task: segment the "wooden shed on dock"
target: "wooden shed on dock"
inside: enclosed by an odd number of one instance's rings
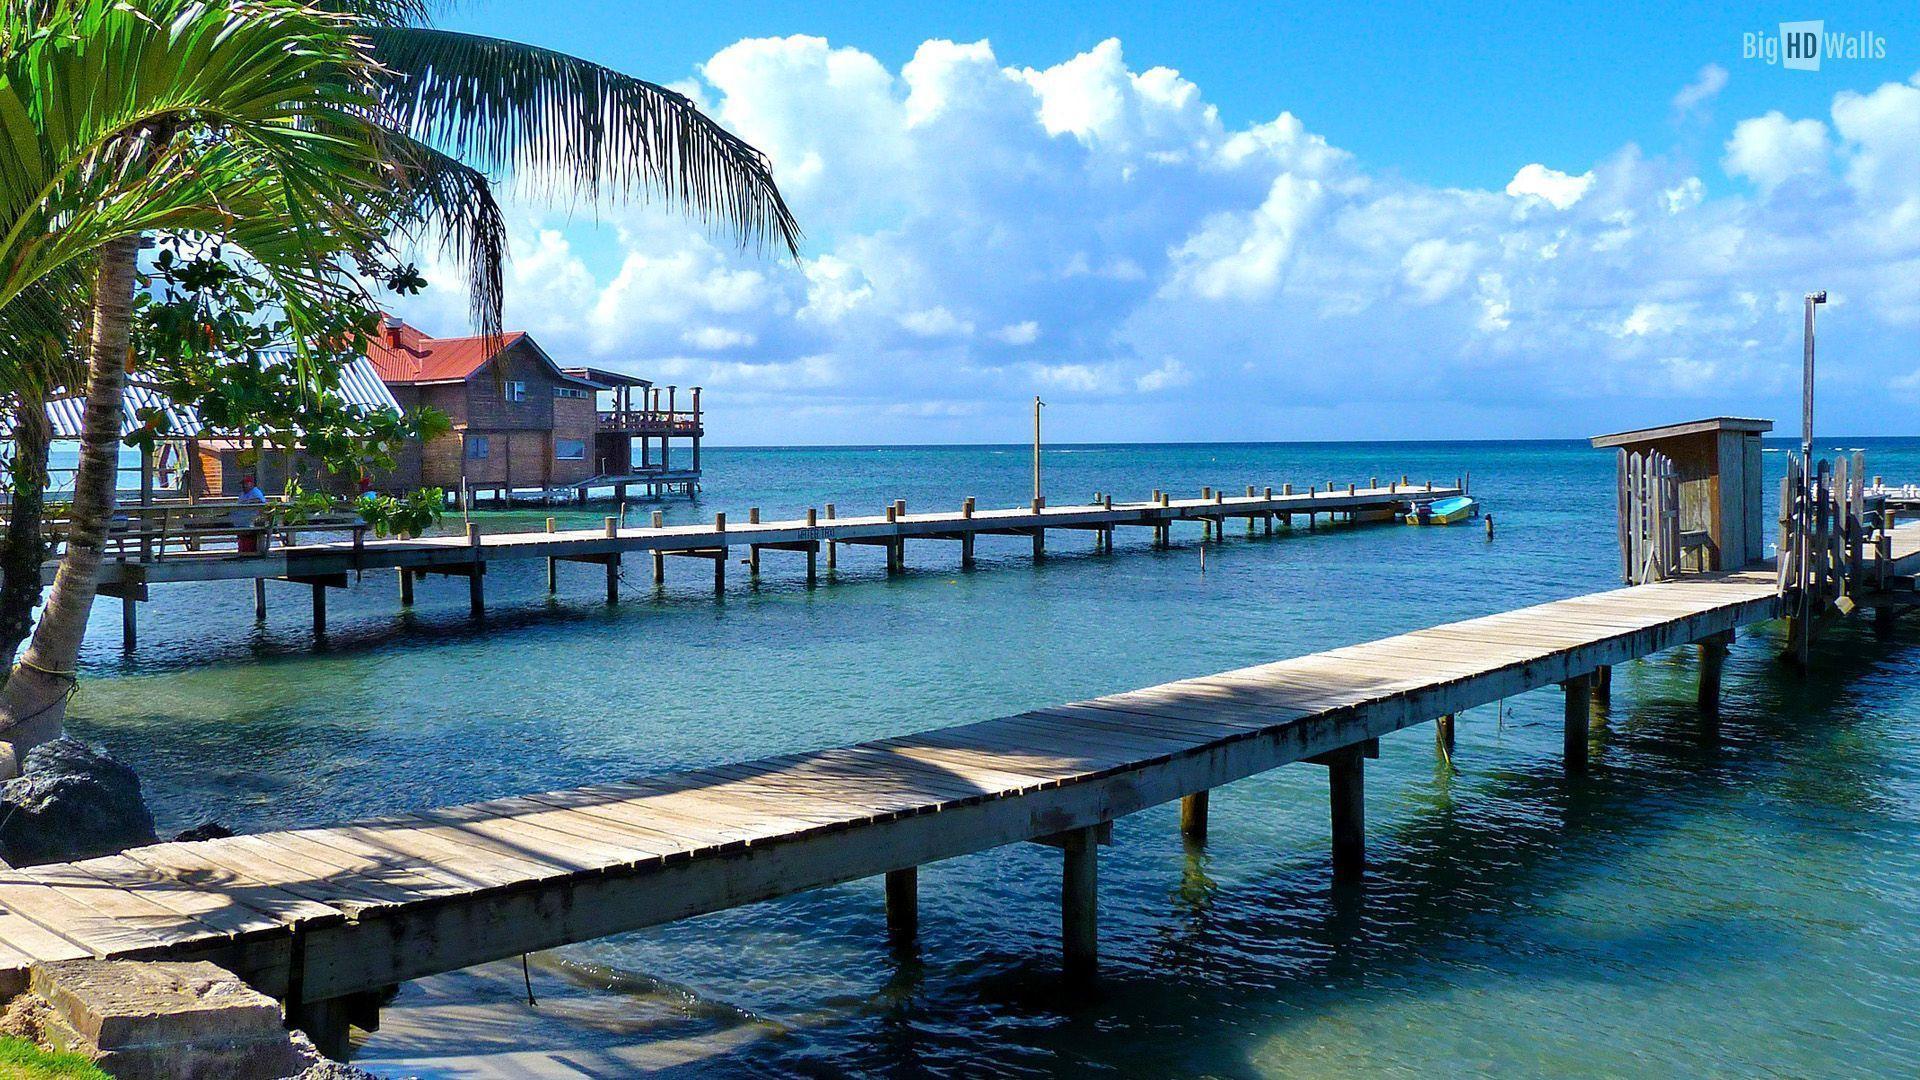
[[[1679,527],[1687,547],[1705,550],[1703,569],[1739,569],[1764,557],[1766,535],[1762,510],[1762,434],[1773,429],[1773,421],[1753,418],[1718,417],[1592,437],[1591,444],[1597,448],[1617,448],[1622,455],[1658,453],[1671,461],[1679,482]]]

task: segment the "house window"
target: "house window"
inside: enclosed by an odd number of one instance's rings
[[[583,439],[556,438],[554,442],[555,456],[557,460],[584,460],[586,456],[586,445]]]
[[[515,380],[504,383],[504,399],[509,402],[521,402],[525,400],[526,394],[526,381]]]
[[[584,389],[561,386],[554,386],[553,393],[556,398],[581,399],[587,398],[591,392]]]
[[[468,436],[466,443],[466,457],[471,460],[477,460],[488,459],[490,452],[489,436]]]

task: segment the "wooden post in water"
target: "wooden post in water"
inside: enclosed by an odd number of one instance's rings
[[[1037,526],[1032,531],[1032,556],[1036,561],[1044,558],[1044,529]],[[1045,506],[1045,498],[1037,495],[1032,502],[1032,512],[1036,515],[1041,514]]]
[[[1189,839],[1198,842],[1204,842],[1207,834],[1209,806],[1209,792],[1201,791],[1182,798],[1180,804],[1180,821],[1182,834]]]
[[[137,627],[136,602],[131,593],[122,594],[123,651],[133,652],[137,645]]]
[[[716,550],[714,561],[714,585],[716,594],[724,593],[726,568],[730,550],[723,540]],[[716,512],[714,522],[714,528],[716,532],[724,534],[726,527],[726,516],[724,512]]]
[[[1591,675],[1580,675],[1561,684],[1565,697],[1563,744],[1563,768],[1570,773],[1584,773],[1588,767],[1592,690],[1593,679]]]
[[[1455,746],[1456,716],[1450,713],[1439,717],[1436,722],[1436,749],[1444,761],[1450,763]]]
[[[254,589],[255,613],[256,621],[263,621],[267,615],[266,587],[264,578],[254,578]]]
[[[652,553],[653,573],[653,580],[656,585],[664,584],[665,552],[656,548]],[[657,530],[663,528],[664,518],[663,511],[656,510],[651,513],[651,527]]]
[[[1593,674],[1593,685],[1592,690],[1594,703],[1603,707],[1611,704],[1611,687],[1613,668],[1609,665],[1602,665],[1597,668]]]
[[[609,553],[605,562],[607,603],[611,605],[618,603],[619,572],[621,564],[621,554],[615,551]],[[606,537],[618,538],[618,518],[608,516],[605,520]]]
[[[546,559],[547,581],[547,586],[550,595],[557,593],[557,559],[550,557]],[[548,517],[545,522],[545,533],[552,534],[556,532],[556,518]]]
[[[1098,957],[1097,934],[1097,837],[1095,828],[1087,827],[1064,833],[1060,837],[1063,854],[1062,890],[1062,927],[1063,961],[1068,978],[1076,981],[1090,979],[1097,971]]]
[[[312,599],[313,631],[315,638],[324,638],[326,634],[327,606],[326,586],[317,582],[312,585]]]
[[[1733,633],[1709,635],[1698,643],[1699,655],[1699,671],[1698,704],[1704,718],[1710,722],[1717,721],[1720,712],[1721,690],[1724,664],[1733,640]]]
[[[404,607],[411,607],[414,602],[414,585],[413,570],[402,567],[397,572],[400,604]]]
[[[1335,882],[1343,884],[1357,882],[1364,876],[1365,860],[1364,773],[1365,750],[1357,744],[1334,751],[1325,758],[1329,780],[1333,875]]]
[[[917,934],[918,915],[917,867],[909,867],[885,873],[885,907],[889,937],[896,950],[912,946]]]
[[[837,543],[831,540],[826,540],[826,561],[827,569],[831,572],[837,568]],[[827,503],[824,508],[825,512],[825,518],[829,521],[835,520],[835,504]]]
[[[471,561],[469,570],[470,610],[472,617],[477,618],[484,616],[484,579],[485,565],[481,555],[482,549],[480,527],[470,523],[466,527],[468,544],[471,551]]]

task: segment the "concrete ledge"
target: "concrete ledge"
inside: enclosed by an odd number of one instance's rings
[[[51,1007],[42,1027],[48,1045],[88,1056],[110,1074],[125,1079],[192,1077],[214,1080],[274,1080],[301,1072],[307,1063],[288,1037],[279,1003],[245,985],[227,970],[205,962],[152,963],[82,959],[34,966],[29,987]]]

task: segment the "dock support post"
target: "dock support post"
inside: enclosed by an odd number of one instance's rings
[[[319,1001],[305,1002],[288,1001],[286,1005],[287,1025],[304,1032],[322,1054],[336,1061],[343,1061],[350,1055],[350,998],[343,996]]]
[[[885,876],[885,907],[889,937],[896,949],[910,947],[917,935],[918,915],[917,867],[909,867],[889,872]]]
[[[1036,560],[1044,559],[1044,529],[1034,528],[1032,535],[1032,557]]]
[[[809,545],[806,550],[806,583],[809,588],[817,586],[817,571],[818,553],[820,545],[817,541]]]
[[[1436,722],[1436,748],[1443,761],[1450,764],[1455,745],[1456,716],[1450,713],[1439,717]]]
[[[253,583],[254,587],[255,615],[256,621],[263,621],[267,616],[266,581],[262,578],[255,578]]]
[[[653,580],[656,585],[664,584],[664,577],[665,555],[663,551],[656,550],[652,553],[653,569]]]
[[[1593,685],[1592,689],[1594,701],[1597,705],[1604,706],[1610,705],[1611,697],[1612,667],[1608,665],[1602,665],[1596,669],[1593,675]]]
[[[136,600],[130,595],[122,596],[123,650],[130,652],[135,650],[137,642]]]
[[[1097,971],[1097,840],[1095,827],[1086,827],[1065,833],[1060,836],[1063,855],[1062,891],[1062,936],[1064,968],[1070,980],[1090,979]]]
[[[1201,791],[1182,798],[1180,805],[1181,834],[1194,842],[1204,842],[1207,836],[1209,807],[1209,791]]]
[[[1726,657],[1729,653],[1732,634],[1713,634],[1699,641],[1699,671],[1698,704],[1703,715],[1709,720],[1717,720],[1720,710],[1722,676]]]
[[[547,583],[548,592],[551,596],[557,592],[557,559],[550,557],[546,559]],[[556,519],[549,516],[546,520],[546,533],[551,534],[556,531]]]
[[[1583,773],[1587,770],[1589,754],[1589,736],[1593,679],[1591,675],[1581,675],[1562,683],[1565,696],[1563,747],[1563,766],[1568,773]]]
[[[327,606],[326,586],[317,583],[312,585],[312,599],[313,631],[315,638],[324,638],[326,634]]]
[[[469,570],[470,612],[475,619],[484,616],[484,578],[485,566],[480,556],[481,546],[480,531],[477,525],[467,524],[467,534],[468,544],[472,551],[472,560]]]
[[[411,607],[414,602],[414,582],[412,569],[402,568],[397,571],[400,604],[404,607]]]
[[[961,568],[971,568],[974,564],[974,547],[975,535],[972,531],[962,534],[961,541]]]
[[[750,579],[757,580],[760,575],[760,545],[750,545],[748,562]]]
[[[1364,749],[1360,744],[1340,749],[1326,756],[1329,780],[1333,875],[1335,883],[1347,884],[1359,881],[1364,876],[1365,858],[1364,791]]]

